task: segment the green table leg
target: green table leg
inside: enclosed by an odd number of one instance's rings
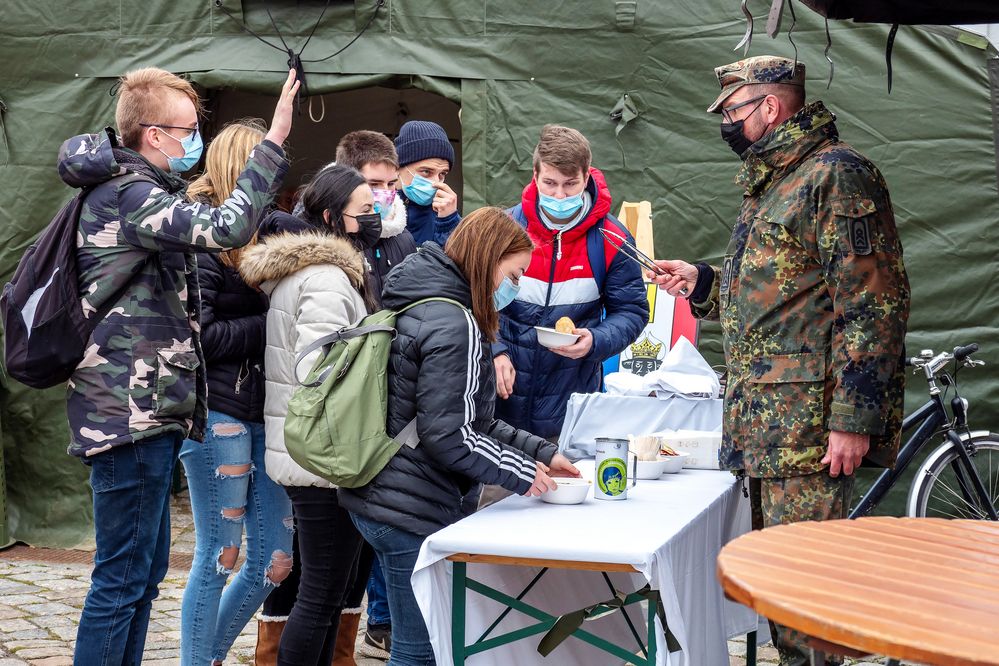
[[[452,601],[452,644],[453,662],[455,666],[464,666],[466,653],[465,640],[466,586],[466,562],[453,562]]]
[[[757,662],[757,631],[755,630],[748,633],[746,639],[747,648],[746,651],[746,666],[756,666]]]
[[[647,623],[648,627],[647,646],[647,657],[646,661],[649,666],[655,666],[657,654],[657,638],[658,632],[656,628],[656,623],[659,597],[657,592],[656,595],[648,600],[648,614]],[[625,608],[621,611],[627,613]]]

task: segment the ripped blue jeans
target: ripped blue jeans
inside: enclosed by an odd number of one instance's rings
[[[264,424],[242,421],[219,412],[209,411],[204,444],[186,439],[179,454],[187,477],[195,528],[196,544],[191,571],[183,597],[181,613],[181,655],[183,665],[202,666],[223,661],[232,644],[267,596],[289,573],[291,567],[293,525],[291,504],[284,489],[273,482],[264,471]],[[245,525],[246,559],[227,588],[240,549]]]

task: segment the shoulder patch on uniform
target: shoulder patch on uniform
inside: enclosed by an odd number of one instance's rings
[[[851,250],[854,254],[863,255],[867,255],[872,252],[871,231],[868,217],[855,217],[849,219],[849,229]]]

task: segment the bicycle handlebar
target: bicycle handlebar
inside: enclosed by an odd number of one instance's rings
[[[970,366],[984,365],[984,361],[971,360],[970,356],[980,350],[979,344],[972,343],[967,345],[955,347],[952,352],[943,352],[934,355],[932,350],[926,350],[918,357],[910,357],[905,359],[905,366],[923,369],[926,373],[930,380],[952,360]]]
[[[979,345],[975,343],[972,343],[968,345],[956,347],[953,351],[953,358],[958,362],[962,361],[969,356],[979,350]]]

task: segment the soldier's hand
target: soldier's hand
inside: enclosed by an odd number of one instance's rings
[[[697,282],[698,272],[696,266],[680,260],[659,260],[654,263],[665,273],[657,275],[651,271],[646,271],[646,276],[661,289],[667,291],[670,295],[687,297],[692,293]]]
[[[829,465],[829,476],[836,478],[841,472],[846,475],[852,475],[860,465],[870,446],[870,435],[838,431],[831,431],[829,435],[829,442],[826,455],[820,463]]]
[[[300,86],[300,81],[296,80],[296,69],[290,69],[275,108],[273,119],[269,130],[265,138],[280,146],[284,143],[290,131],[292,124],[292,114],[295,96]]]

